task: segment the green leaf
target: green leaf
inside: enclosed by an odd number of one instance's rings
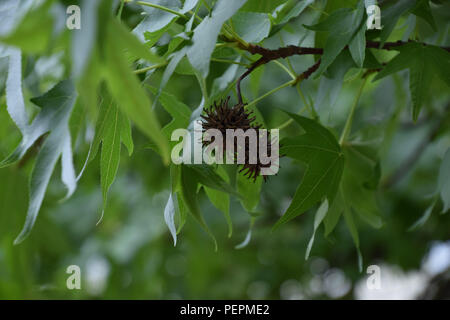
[[[145,34],[145,37],[161,37],[163,33],[167,31],[170,26],[179,18],[179,16],[167,11],[141,4],[141,8],[145,11],[145,17],[133,31],[142,41],[142,35]],[[180,13],[184,14],[191,10],[195,7],[199,0],[185,0],[183,6],[180,6],[180,1],[176,0],[153,0],[149,2],[155,5],[159,5]],[[151,47],[155,43],[152,41]]]
[[[189,120],[192,112],[188,106],[182,102],[176,97],[172,94],[165,92],[167,91],[162,91],[161,96],[160,94],[159,100],[162,105],[167,112],[176,120],[179,120],[187,124],[183,128],[189,124]],[[155,94],[157,93],[157,89],[153,87],[149,86],[149,89]]]
[[[110,32],[115,36],[115,41],[119,42],[124,49],[129,52],[137,58],[141,58],[156,64],[165,62],[165,60],[157,55],[151,52],[148,47],[139,41],[125,26],[114,19],[111,19],[110,26]]]
[[[239,250],[245,248],[250,242],[252,236],[252,232],[253,228],[256,218],[252,216],[250,219],[250,222],[249,229],[244,240],[242,242],[235,246],[235,249]]]
[[[262,178],[258,177],[255,182],[249,179],[238,172],[236,174],[237,188],[238,192],[242,195],[240,201],[245,210],[250,213],[254,213],[260,200],[260,195],[262,184]]]
[[[25,130],[27,126],[29,119],[28,115],[25,108],[25,104],[22,91],[22,72],[21,51],[15,48],[11,48],[8,50],[9,56],[8,75],[6,83],[6,94],[7,110],[11,118],[20,130],[23,135]]]
[[[240,194],[235,191],[232,186],[223,179],[220,175],[216,173],[212,166],[204,164],[200,165],[185,165],[185,167],[188,167],[191,171],[196,173],[198,181],[204,185],[210,188],[227,193],[235,195],[240,197]]]
[[[305,255],[305,260],[308,260],[314,241],[316,232],[319,226],[322,222],[326,215],[328,210],[328,201],[329,200],[325,199],[317,210],[314,221],[314,228],[313,233],[308,244],[307,249]]]
[[[91,120],[95,121],[97,119],[99,106],[97,93],[99,84],[101,80],[101,65],[97,50],[93,50],[90,63],[87,66],[76,85],[77,87],[77,92],[79,93],[80,99]]]
[[[107,97],[101,104],[99,116],[96,126],[96,130],[89,158],[90,160],[94,159],[100,144],[102,145],[101,152],[100,167],[103,204],[103,212],[106,207],[108,190],[114,181],[116,176],[120,160],[121,140],[129,151],[130,156],[133,150],[133,142],[131,134],[131,129],[129,121],[126,116],[121,113],[117,105],[113,102],[111,98]]]
[[[438,47],[412,42],[414,43],[408,43],[398,48],[400,53],[391,60],[386,66],[374,79],[375,81],[394,73],[408,68],[410,72],[410,88],[413,105],[413,120],[416,121],[420,113],[421,108],[429,89],[434,74],[436,74],[450,87],[450,53]]]
[[[263,65],[253,71],[250,75],[249,86],[254,98],[257,98],[259,95],[259,93],[261,85],[261,80],[263,76],[265,70],[265,66]],[[261,121],[259,120],[258,120],[256,121]]]
[[[181,13],[185,13],[190,11],[191,10],[196,6],[199,1],[200,0],[185,0],[183,6],[180,11]]]
[[[410,11],[415,15],[420,17],[423,19],[432,27],[435,32],[437,31],[437,27],[433,16],[431,10],[429,0],[418,0],[416,6]]]
[[[70,133],[73,141],[72,145],[76,145],[78,140],[79,141],[84,138],[84,134],[87,126],[87,118],[86,113],[81,102],[81,99],[78,97],[73,108],[71,118],[70,116],[69,125]]]
[[[106,206],[108,190],[115,179],[119,164],[121,147],[120,142],[120,128],[121,122],[119,118],[119,110],[117,106],[113,104],[110,104],[108,115],[109,115],[105,120],[106,125],[102,137],[102,148],[100,164],[102,193],[103,199],[103,211]]]
[[[325,198],[327,198],[331,204],[337,191],[342,174],[344,163],[344,158],[340,147],[334,136],[325,128],[313,120],[299,116],[294,114],[288,113],[302,128],[306,133],[294,138],[285,138],[281,142],[280,154],[284,154],[291,158],[298,160],[307,165],[307,169],[288,209],[275,225],[275,228],[303,213]]]
[[[331,234],[331,233],[334,229],[339,221],[340,218],[344,209],[344,200],[342,194],[342,192],[338,191],[335,198],[328,211],[324,219],[325,233],[326,237]]]
[[[366,42],[365,31],[366,33],[366,25],[364,22],[361,27],[349,44],[349,50],[353,59],[359,68],[363,67],[364,62],[365,58]]]
[[[186,45],[179,50],[172,54],[170,54],[174,48],[170,45],[176,41],[177,45],[175,45],[175,48],[185,41],[186,36],[190,42],[190,38],[185,34],[192,34],[191,30],[193,21],[195,16],[195,13],[185,27],[184,37],[178,38],[175,36],[169,44],[169,47],[166,55],[169,54],[170,61],[167,66],[165,70],[159,86],[158,92],[155,94],[158,100],[161,93],[177,68],[184,59],[187,63],[184,64],[185,68],[187,65],[190,70],[193,70],[188,61],[186,57],[185,58],[188,48]],[[195,72],[192,73],[195,74]]]
[[[235,30],[245,41],[255,43],[259,43],[269,35],[271,27],[271,23],[269,18],[267,14],[262,13],[250,12],[237,12],[232,18],[232,24]]]
[[[345,164],[343,173],[338,192],[324,220],[325,230],[325,236],[328,236],[333,230],[337,224],[342,213],[357,249],[359,269],[362,269],[362,258],[360,250],[358,231],[353,216],[354,212],[358,213],[361,218],[376,228],[381,227],[382,223],[378,206],[375,198],[374,181],[375,173],[378,168],[378,162],[374,146],[367,146],[361,143],[359,144],[349,142],[343,147],[343,151],[345,158]]]
[[[212,87],[211,93],[211,97],[215,100],[214,98],[217,97],[224,92],[226,92],[229,90],[226,90],[233,82],[235,80],[237,71],[239,67],[237,64],[232,64],[225,72],[222,76],[215,79],[214,80]],[[241,57],[235,58],[235,62],[239,62],[241,61]]]
[[[204,188],[206,193],[212,204],[219,210],[223,213],[227,223],[228,227],[228,237],[232,237],[232,222],[230,214],[230,199],[229,195],[225,193],[211,188],[205,187]]]
[[[427,61],[431,62],[433,69],[436,73],[441,79],[443,81],[450,87],[450,52],[447,51],[439,47],[429,45],[424,48],[426,48],[426,55]]]
[[[49,9],[53,1],[46,1],[37,8],[28,12],[23,18],[21,22],[16,25],[16,27],[12,32],[5,36],[0,36],[0,42],[20,48],[23,51],[29,53],[40,53],[47,49],[53,30],[53,19]]]
[[[75,78],[79,78],[84,72],[91,59],[91,54],[97,39],[97,30],[98,26],[97,24],[98,8],[101,1],[95,0],[83,0],[80,7],[82,14],[82,29],[71,30],[72,36],[71,52],[72,62],[72,73]],[[90,32],[85,32],[85,30],[90,30]]]
[[[175,208],[175,202],[173,198],[177,196],[171,192],[169,196],[169,198],[164,210],[164,218],[167,226],[173,238],[174,244],[174,246],[176,246],[177,238],[177,232],[174,219],[176,211]]]
[[[159,30],[163,31],[160,33],[158,38],[167,30],[166,27],[177,19],[178,19],[178,16],[172,13],[152,7],[141,5],[141,8],[146,12],[145,17],[136,27],[133,31],[142,41],[144,33],[151,33],[156,34]],[[151,2],[152,4],[161,5],[178,12],[180,11],[179,5],[179,1],[173,0],[152,0]]]
[[[374,158],[374,152],[367,147],[363,146],[357,146],[349,143],[341,150],[345,156],[345,163],[338,191],[327,213],[323,219],[325,227],[325,236],[328,236],[334,229],[343,213],[346,224],[351,234],[357,250],[359,270],[362,271],[362,258],[358,233],[353,214],[356,211],[362,218],[375,227],[380,227],[382,223],[381,221],[379,211],[375,201],[374,190],[366,188],[367,182],[373,179],[373,172],[377,167],[377,162]]]
[[[408,231],[413,231],[419,228],[425,224],[428,220],[432,213],[436,204],[436,200],[432,202],[432,203],[425,211],[421,217],[411,225],[408,229]]]
[[[230,214],[230,197],[227,193],[214,189],[204,186],[204,189],[208,197],[214,206],[223,213],[227,222],[228,228],[228,237],[232,237],[232,222]],[[217,173],[226,183],[229,183],[229,179],[228,175],[222,166],[218,166]]]
[[[62,81],[45,95],[42,97],[36,98],[32,100],[34,103],[42,107],[45,106],[38,114],[30,125],[26,125],[23,130],[23,136],[20,144],[9,156],[0,163],[0,168],[11,165],[21,159],[27,151],[41,136],[55,128],[55,124],[63,121],[67,115],[60,110],[64,110],[70,114],[71,108],[68,110],[61,107],[73,104],[72,100],[76,94],[73,90],[71,81]],[[67,93],[67,95],[58,97],[56,94],[59,92]],[[50,99],[52,99],[53,103],[50,103]]]
[[[314,2],[314,0],[290,0],[278,8],[274,11],[274,15],[276,15],[276,17],[272,19],[273,23],[277,25],[284,24],[288,22],[292,19],[299,16],[308,6]]]
[[[164,91],[162,91],[159,97],[159,101],[166,111],[172,116],[173,120],[164,127],[162,131],[167,138],[170,139],[173,131],[180,128],[186,128],[189,124],[190,117],[192,112],[189,107],[180,101],[175,96]],[[158,89],[154,87],[148,86],[148,87],[153,94],[158,94]],[[171,141],[170,144],[173,145],[177,143]]]
[[[96,125],[94,138],[92,144],[89,160],[93,160],[95,158],[100,145],[106,136],[111,134],[111,130],[117,129],[120,139],[128,149],[130,155],[131,155],[134,147],[131,132],[131,127],[128,119],[118,108],[110,96],[106,96],[100,106],[100,110]]]
[[[120,118],[120,134],[122,141],[122,142],[126,147],[128,151],[129,156],[131,156],[133,152],[134,148],[134,145],[132,137],[132,130],[130,122],[127,116],[122,114],[121,114],[119,118]]]
[[[136,77],[131,71],[123,54],[121,52],[123,47],[116,40],[114,30],[116,29],[113,23],[109,25],[113,27],[108,28],[105,53],[106,57],[106,65],[104,71],[110,92],[122,110],[137,126],[144,133],[155,142],[163,159],[164,163],[169,164],[169,145],[167,137],[161,131],[159,123],[154,113],[151,108],[151,103],[149,98]]]
[[[360,272],[362,272],[362,268],[363,264],[361,252],[360,247],[360,243],[359,239],[358,230],[354,221],[353,214],[351,210],[351,209],[346,206],[345,205],[344,213],[344,217],[348,228],[352,237],[354,243],[357,250],[358,262],[358,267]]]
[[[214,236],[205,222],[200,210],[197,199],[197,192],[199,180],[198,177],[198,172],[193,170],[192,168],[184,165],[181,168],[181,193],[183,201],[189,211],[194,217],[200,225],[205,231],[212,239],[214,243],[215,250],[217,251],[217,242]]]
[[[0,26],[0,35],[4,36],[8,34],[15,29],[20,22],[19,19],[22,18],[26,14],[30,7],[30,3],[24,3],[20,1],[14,0],[3,0],[0,9],[0,20],[2,23]]]
[[[329,67],[340,53],[350,42],[360,27],[364,13],[364,2],[360,0],[358,7],[354,10],[347,8],[340,9],[335,11],[323,21],[313,26],[304,26],[307,28],[316,31],[327,31],[329,34],[324,47],[324,53],[322,56],[322,61],[318,70],[315,72],[316,78]]]
[[[245,0],[218,0],[210,16],[205,17],[201,23],[194,29],[193,44],[187,51],[187,55],[193,67],[201,73],[204,78],[206,78],[209,72],[209,67],[211,55],[214,50],[217,38],[224,22],[231,18],[236,11],[247,1]]]
[[[182,49],[178,51],[171,55],[171,59],[164,72],[159,88],[159,95],[162,90],[163,90],[175,71],[179,64],[185,57],[186,53],[188,49],[187,47],[183,47]]]
[[[380,35],[380,39],[381,45],[387,40],[399,20],[400,16],[404,14],[413,8],[416,4],[416,0],[400,0],[395,2],[388,8],[381,11],[381,17],[382,29]]]
[[[450,208],[450,149],[448,149],[442,161],[442,163],[439,172],[439,176],[438,185],[439,193],[443,202],[444,205],[443,212],[447,212]]]
[[[364,220],[375,228],[379,228],[382,226],[381,215],[378,206],[376,202],[374,190],[367,187],[374,175],[374,172],[377,168],[377,160],[373,158],[362,148],[354,145],[348,144],[343,149],[346,165],[345,165],[341,184],[341,188],[343,196],[348,208],[351,208],[361,216]]]
[[[370,49],[366,49],[365,57],[364,62],[364,68],[371,69],[375,69],[382,68],[382,64],[379,63],[379,62]]]
[[[414,121],[417,121],[421,109],[426,97],[428,84],[430,83],[433,75],[430,69],[427,68],[425,60],[417,60],[415,66],[412,68],[410,68],[410,88],[413,106],[413,112],[412,117]]]
[[[272,12],[274,9],[285,2],[285,0],[247,0],[246,2],[241,9],[241,11],[261,12],[266,13]]]
[[[40,208],[51,176],[57,161],[62,154],[63,158],[62,160],[63,174],[63,182],[68,186],[69,190],[67,197],[73,192],[76,185],[76,180],[71,157],[71,142],[68,121],[76,99],[76,94],[74,86],[70,81],[62,81],[42,96],[37,98],[33,98],[32,102],[41,107],[41,111],[26,129],[21,144],[12,155],[19,155],[15,158],[19,160],[24,153],[34,142],[38,138],[46,132],[50,132],[39,152],[35,163],[31,173],[30,184],[30,199],[25,224],[19,235],[13,243],[18,244],[24,240],[30,233],[34,225]]]
[[[186,56],[183,56],[177,65],[174,71],[175,73],[183,75],[195,75],[195,71]],[[178,51],[177,54],[179,53]]]
[[[179,192],[177,192],[177,198],[178,210],[179,222],[177,230],[177,233],[178,235],[184,226],[187,219],[188,211],[187,206],[184,202],[183,198],[182,197],[181,191]]]
[[[164,218],[166,223],[173,238],[175,247],[177,240],[177,235],[181,230],[185,223],[187,214],[185,206],[181,194],[181,166],[172,164],[170,166],[171,188],[171,192],[167,203],[165,209],[164,214]],[[178,214],[178,229],[176,228],[175,223],[175,219]]]
[[[332,111],[343,85],[345,75],[351,67],[356,66],[348,50],[345,50],[340,53],[321,78],[319,87],[314,104],[317,108],[321,119],[329,119]]]
[[[174,21],[170,22],[169,24],[162,28],[156,31],[151,32],[146,30],[144,26],[144,21],[149,18],[147,17],[133,30],[133,34],[135,34],[141,41],[145,41],[145,43],[149,48],[153,47],[170,28]]]

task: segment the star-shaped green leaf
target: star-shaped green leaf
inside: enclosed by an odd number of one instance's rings
[[[450,87],[450,53],[441,48],[434,46],[411,42],[397,48],[401,52],[392,59],[382,71],[375,77],[374,82],[391,74],[405,69],[409,69],[410,75],[410,88],[413,105],[413,120],[416,121],[420,113],[421,108],[426,95],[429,91],[433,75],[437,75]]]
[[[306,133],[294,138],[285,138],[281,142],[280,154],[284,154],[289,157],[300,161],[307,165],[305,173],[290,205],[285,213],[275,225],[275,228],[303,213],[325,198],[331,203],[335,197],[340,181],[344,165],[344,158],[340,147],[334,136],[325,128],[315,121],[295,114],[288,113],[302,128]]]

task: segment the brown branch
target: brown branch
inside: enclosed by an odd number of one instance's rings
[[[251,65],[245,73],[241,75],[236,84],[237,89],[238,101],[239,105],[243,103],[241,92],[241,81],[245,78],[258,67],[271,61],[295,55],[314,54],[323,54],[323,49],[319,48],[305,48],[289,45],[291,46],[284,47],[274,50],[265,48],[260,46],[249,44],[249,46],[245,49],[252,54],[258,54],[262,56],[262,57]],[[305,79],[309,77],[314,71],[316,71],[320,64],[320,58],[313,66],[303,73],[297,78],[297,82],[301,79]]]
[[[375,41],[367,41],[366,44],[366,48],[378,49],[385,50],[395,50],[396,47],[402,46],[408,43],[418,43],[423,45],[424,46],[428,46],[429,44],[424,43],[411,40],[405,41],[399,41],[401,40],[394,42],[385,42],[381,47],[381,42]],[[441,46],[440,48],[447,51],[448,52],[450,52],[450,47]]]
[[[321,59],[318,59],[314,65],[313,65],[304,72],[297,77],[297,82],[303,80],[308,79],[319,67],[321,63]]]
[[[263,58],[267,60],[267,62],[281,58],[284,58],[295,55],[301,55],[316,54],[321,55],[325,51],[321,48],[307,47],[302,47],[291,45],[285,47],[281,47],[277,49],[268,49],[257,45],[249,44],[249,46],[247,47],[240,45],[239,48],[247,51],[252,54],[258,54],[263,56]],[[395,50],[395,48],[405,45],[405,44],[415,42],[415,41],[411,40],[407,41],[385,42],[382,46],[382,43],[378,41],[366,41],[366,48],[385,50]],[[440,47],[449,52],[450,52],[450,47]],[[425,45],[429,45],[421,42],[416,42]]]
[[[238,101],[241,105],[243,102],[241,92],[241,81],[257,68],[271,61],[296,55],[322,55],[324,52],[323,48],[302,47],[291,45],[285,47],[281,47],[277,49],[268,49],[257,45],[249,44],[245,46],[239,43],[239,48],[247,51],[252,54],[260,54],[262,57],[251,65],[245,73],[241,75],[236,84],[237,88]],[[394,50],[396,48],[415,41],[406,41],[387,42],[383,43],[376,41],[366,41],[366,48],[386,50]],[[320,64],[320,58],[315,64],[304,73],[297,77],[298,82],[302,79],[307,79],[312,73],[316,71]],[[449,52],[450,52],[450,47],[440,47]],[[379,69],[373,69],[371,72],[379,71]],[[424,42],[420,44],[427,45]],[[348,46],[344,47],[348,49]]]
[[[249,44],[248,48],[242,48],[253,54],[259,54],[263,56],[263,58],[269,61],[274,60],[281,58],[284,58],[295,55],[316,54],[323,54],[323,48],[314,48],[302,47],[290,45],[285,47],[281,47],[277,49],[268,49],[257,45]]]

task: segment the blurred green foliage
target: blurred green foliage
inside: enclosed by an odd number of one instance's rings
[[[22,136],[7,110],[8,47],[17,46],[21,49],[22,87],[26,110],[33,120],[41,109],[29,100],[44,94],[63,79],[74,78],[78,94],[69,122],[75,171],[77,175],[86,166],[71,198],[62,201],[67,190],[61,180],[61,162],[56,164],[34,227],[28,238],[18,245],[12,245],[23,226],[28,206],[30,177],[45,136],[28,149],[24,156],[14,164],[0,169],[0,299],[226,299],[355,298],[355,283],[364,279],[366,266],[381,263],[398,266],[404,270],[419,270],[432,243],[449,240],[450,223],[441,199],[447,195],[443,178],[448,172],[444,156],[450,145],[448,55],[440,53],[443,67],[439,77],[427,73],[426,89],[411,97],[409,65],[398,67],[392,59],[397,53],[378,50],[365,50],[365,63],[392,61],[384,79],[376,81],[369,77],[356,108],[348,145],[342,145],[346,154],[359,147],[359,156],[369,155],[369,165],[347,162],[343,180],[344,196],[358,233],[363,272],[359,271],[354,239],[344,219],[326,220],[316,233],[309,259],[305,261],[305,253],[314,229],[314,214],[319,204],[272,232],[272,227],[288,208],[306,169],[305,164],[283,157],[280,172],[265,183],[250,184],[237,176],[235,165],[224,165],[217,173],[245,196],[245,200],[214,189],[200,178],[199,209],[218,244],[217,253],[207,233],[193,218],[183,219],[183,206],[175,222],[184,224],[174,247],[172,237],[164,221],[164,212],[174,181],[167,163],[167,136],[175,126],[187,127],[186,113],[178,118],[171,106],[195,112],[208,91],[207,103],[230,94],[237,101],[234,82],[256,58],[219,38],[220,45],[214,46],[207,77],[202,59],[198,59],[199,71],[192,68],[189,52],[199,20],[189,19],[194,11],[205,20],[218,1],[150,1],[179,12],[179,16],[147,6],[116,1],[80,1],[81,9],[98,10],[98,15],[90,13],[98,31],[90,51],[85,41],[92,29],[69,30],[65,27],[67,7],[72,1],[54,1],[36,4],[28,11],[31,1],[18,1],[22,7],[9,22],[15,28],[0,27],[0,158],[5,159],[20,143]],[[266,128],[276,128],[290,120],[285,111],[310,116],[305,103],[314,109],[321,124],[337,137],[342,132],[360,86],[363,70],[353,63],[352,54],[338,52],[327,54],[330,67],[318,78],[301,82],[299,89],[288,87],[267,96],[250,107]],[[233,17],[230,24],[245,41],[260,41],[265,48],[273,48],[290,44],[308,47],[323,47],[327,40],[326,34],[308,29],[342,7],[357,8],[357,1],[307,1],[301,7],[294,1],[249,0],[238,11],[224,5]],[[415,6],[402,1],[392,6],[381,0],[382,22],[392,33],[367,31],[368,38],[392,41],[413,39],[438,46],[449,46],[449,3],[418,0]],[[249,102],[290,80],[286,68],[301,73],[314,63],[314,57],[302,55],[279,61],[284,67],[272,62],[257,69],[243,84],[244,99]],[[103,115],[100,96],[106,101],[112,97],[121,107],[113,109],[122,117],[120,137],[128,149],[120,147],[120,138],[111,135],[116,129],[108,127],[103,137],[96,137],[94,131]],[[82,290],[67,290],[68,265],[81,266]],[[283,137],[294,137],[303,131],[295,121],[283,129]],[[104,148],[94,158],[101,141],[119,141],[114,150]],[[130,32],[139,25],[148,31],[133,38]],[[428,215],[417,228],[409,230],[433,204]],[[113,168],[103,158],[110,154],[115,158]],[[344,277],[334,282],[329,277],[337,272]],[[128,135],[128,118],[132,124],[132,143]],[[116,179],[104,175],[117,169]],[[433,60],[433,68],[438,69],[439,60]],[[251,228],[251,241],[244,241]],[[128,65],[139,72],[134,77]],[[115,19],[120,10],[122,24]],[[169,68],[176,58],[180,63]],[[236,250],[243,241],[248,245]],[[147,48],[137,38],[145,39]],[[164,87],[157,101],[159,87]],[[336,223],[333,232],[326,230]],[[348,171],[359,173],[355,178]],[[184,5],[191,7],[183,13]]]

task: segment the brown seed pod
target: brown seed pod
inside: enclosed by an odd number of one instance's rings
[[[204,119],[203,126],[204,131],[211,129],[215,129],[220,130],[223,135],[225,135],[225,129],[241,129],[246,130],[252,128],[252,123],[257,117],[251,117],[252,113],[251,111],[249,112],[245,111],[243,104],[237,104],[230,108],[228,105],[230,98],[229,96],[226,100],[221,100],[219,104],[215,102],[210,108],[205,110],[206,115],[200,116]]]
[[[251,111],[246,111],[243,103],[239,103],[231,107],[228,105],[230,98],[229,96],[226,100],[221,100],[218,105],[216,102],[210,108],[205,110],[205,115],[202,115],[203,121],[203,130],[204,132],[210,129],[216,129],[220,131],[225,138],[226,129],[241,129],[245,132],[246,130],[253,129],[257,129],[257,148],[259,152],[259,142],[260,136],[258,130],[262,127],[254,122],[256,118]],[[245,160],[239,172],[242,172],[244,176],[255,181],[260,174],[261,176],[261,168],[270,167],[270,164],[262,164],[257,156],[257,163],[253,164],[249,163],[250,156],[249,151],[248,139],[245,139]],[[269,134],[267,140],[267,153],[271,155],[271,139]],[[235,158],[239,153],[237,143],[235,140]],[[206,146],[212,143],[214,141],[203,141],[203,145]],[[262,175],[265,182],[267,179],[267,175]],[[223,148],[223,154],[226,152],[224,143]]]

